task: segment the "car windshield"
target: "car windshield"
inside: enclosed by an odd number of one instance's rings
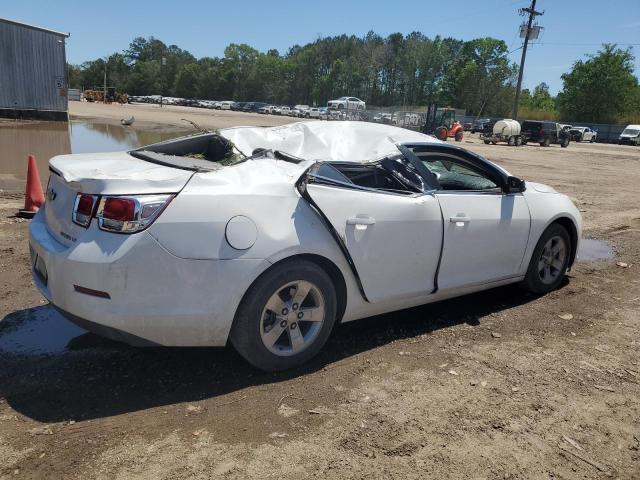
[[[347,100],[348,97],[341,97],[337,100]]]
[[[626,128],[622,133],[623,135],[627,135],[636,136],[639,134],[640,134],[640,130],[638,129],[634,129]]]

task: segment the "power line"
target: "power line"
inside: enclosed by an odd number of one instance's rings
[[[569,46],[601,46],[604,44],[613,44],[623,46],[640,46],[640,43],[615,42],[610,42],[588,43],[576,43],[554,42],[535,42],[534,45],[546,45]]]

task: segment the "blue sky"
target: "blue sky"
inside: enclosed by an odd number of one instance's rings
[[[262,51],[275,48],[284,53],[290,45],[307,43],[319,37],[346,33],[361,36],[372,30],[383,35],[395,32],[421,31],[430,36],[441,35],[468,40],[475,37],[490,36],[505,40],[512,51],[519,46],[518,27],[523,19],[516,10],[528,4],[527,0],[490,0],[447,2],[428,0],[379,1],[375,0],[295,0],[177,1],[111,0],[101,3],[73,0],[21,0],[3,2],[0,16],[70,33],[66,57],[72,63],[79,63],[125,49],[135,36],[154,36],[169,44],[175,44],[199,57],[223,55],[224,47],[230,43],[246,43]],[[636,43],[636,75],[640,75],[640,2],[636,0],[538,0],[537,9],[546,11],[539,20],[544,29],[539,44],[532,46],[528,52],[523,87],[530,88],[543,81],[550,85],[553,94],[563,86],[559,75],[569,70],[572,64],[587,53],[595,53],[602,42]],[[520,61],[520,49],[509,55],[516,62]]]

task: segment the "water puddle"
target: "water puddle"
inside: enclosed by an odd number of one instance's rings
[[[28,154],[35,154],[42,183],[46,185],[48,177],[48,163],[50,158],[58,154],[122,151],[188,134],[190,130],[147,129],[95,122],[88,120],[72,120],[68,122],[38,122],[15,124],[0,124],[0,177],[5,185],[0,188],[23,187],[26,176],[27,158]]]
[[[0,352],[31,355],[38,354],[54,354],[64,352],[73,340],[87,333],[85,330],[69,322],[51,306],[43,306],[24,311],[24,318],[15,322],[15,325],[8,325],[0,330]]]
[[[593,262],[610,259],[614,257],[615,253],[610,242],[605,240],[589,239],[582,239],[577,253],[577,262]]]

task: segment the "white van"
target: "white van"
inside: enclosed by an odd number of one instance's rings
[[[620,135],[618,141],[619,144],[640,145],[640,125],[635,125],[631,124],[633,125],[628,125]]]

